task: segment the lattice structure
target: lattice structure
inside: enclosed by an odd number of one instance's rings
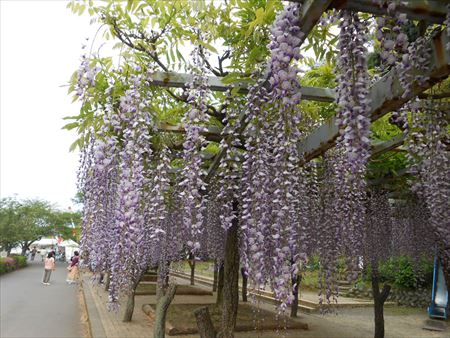
[[[401,108],[404,103],[419,95],[426,97],[422,93],[437,83],[447,78],[450,74],[450,52],[445,48],[449,42],[449,38],[443,30],[429,42],[432,51],[429,70],[421,75],[428,78],[427,83],[420,85],[415,84],[412,92],[407,97],[401,97],[405,90],[401,87],[395,68],[371,86],[370,93],[371,104],[370,115],[373,122],[388,113]],[[387,15],[387,8],[381,8],[371,0],[311,0],[303,1],[297,0],[303,3],[302,12],[300,16],[301,28],[304,34],[304,41],[324,12],[334,9],[345,9],[378,15]],[[339,132],[334,116],[315,130],[298,145],[299,149],[306,161],[310,160],[321,155],[334,146]],[[445,1],[415,1],[401,1],[398,7],[398,11],[406,14],[410,19],[423,21],[427,24],[441,24],[445,19],[447,11]],[[179,73],[156,72],[151,75],[154,85],[164,87],[185,88],[192,79],[192,75]],[[335,98],[334,90],[329,88],[301,87],[302,99],[321,102],[334,102]],[[372,146],[372,154],[376,155],[393,149],[403,144],[405,136],[396,136],[392,140]],[[208,81],[212,91],[226,92],[230,87],[223,83],[219,77],[209,77]],[[207,172],[207,181],[213,177],[225,152],[221,150],[215,157]],[[219,128],[212,126],[203,131],[207,140],[219,142],[221,138]],[[183,126],[177,126],[161,125],[160,131],[184,132]],[[234,84],[240,87],[240,93],[247,93],[247,83]],[[246,115],[242,114],[240,122],[243,123]]]

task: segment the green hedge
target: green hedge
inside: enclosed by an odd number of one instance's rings
[[[389,283],[397,288],[406,289],[414,289],[420,287],[430,287],[432,283],[433,273],[433,262],[431,261],[423,260],[414,266],[410,258],[405,256],[399,256],[401,257],[392,258],[385,262],[380,264],[379,268],[380,282],[385,283]],[[362,280],[371,281],[371,269],[368,265]]]
[[[0,275],[7,273],[26,266],[27,264],[27,257],[18,255],[13,255],[4,258],[0,258]]]

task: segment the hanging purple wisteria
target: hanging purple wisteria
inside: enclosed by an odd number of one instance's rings
[[[202,59],[200,55],[200,47],[196,47],[192,53],[193,65],[193,71],[196,72],[189,86],[188,97],[187,99],[190,106],[183,119],[186,132],[185,140],[183,144],[184,149],[183,154],[184,166],[182,170],[182,179],[180,183],[180,193],[182,204],[183,229],[188,248],[194,255],[201,249],[200,240],[202,231],[205,206],[205,201],[202,195],[205,191],[206,187],[203,178],[202,160],[200,154],[205,142],[204,138],[200,133],[207,122],[207,105],[206,101],[210,92]]]
[[[301,136],[298,126],[302,116],[297,108],[301,98],[300,85],[297,78],[298,69],[290,62],[299,60],[300,56],[299,48],[303,35],[299,26],[300,4],[287,5],[283,12],[278,15],[271,31],[273,40],[269,45],[272,54],[268,64],[270,92],[263,87],[261,82],[257,82],[249,91],[247,111],[250,124],[246,132],[246,153],[243,168],[242,226],[243,235],[248,243],[244,264],[248,272],[253,289],[263,288],[268,281],[276,298],[281,301],[280,310],[284,311],[292,299],[291,288],[291,278],[298,273],[299,256],[297,238],[298,224],[295,217],[296,202],[295,191],[298,178],[290,173],[299,163],[296,146]]]
[[[438,240],[438,248],[442,257],[445,261],[450,263],[450,225],[449,221],[450,217],[449,208],[450,184],[448,175],[450,168],[450,155],[448,149],[449,140],[448,133],[448,121],[446,115],[445,104],[442,105],[431,100],[423,101],[417,100],[411,107],[412,121],[409,131],[410,137],[407,144],[408,156],[412,171],[418,175],[418,180],[413,184],[412,188],[414,193],[424,200],[429,211],[429,218],[434,234]]]
[[[343,242],[343,254],[353,259],[361,255],[362,231],[363,233],[365,209],[364,205],[366,186],[365,176],[367,163],[370,153],[370,120],[369,116],[370,106],[368,88],[370,83],[367,68],[367,50],[365,45],[367,41],[367,23],[359,18],[358,15],[344,10],[340,12],[340,24],[338,68],[340,72],[337,76],[338,87],[337,92],[337,122],[340,132],[337,141],[336,151],[338,155],[334,164],[337,177],[336,183],[338,188],[335,197],[338,201],[335,218],[340,222],[339,228],[341,233],[340,238]],[[355,279],[357,275],[356,261],[351,261],[348,278]]]

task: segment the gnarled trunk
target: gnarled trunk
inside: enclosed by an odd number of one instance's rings
[[[135,300],[135,289],[133,289],[131,293],[128,296],[127,304],[126,305],[124,315],[122,321],[125,322],[129,322],[131,321],[134,310]]]
[[[223,262],[220,262],[219,265],[218,277],[217,288],[216,305],[219,307],[221,307],[223,303],[223,296],[224,276],[224,266]]]
[[[233,338],[237,315],[239,296],[238,284],[239,270],[238,232],[238,222],[236,217],[233,221],[232,226],[228,229],[226,237],[225,249],[224,272],[223,300],[222,313],[222,329],[219,335],[222,338]],[[233,202],[233,211],[237,214],[237,203]]]
[[[125,322],[129,322],[131,321],[134,310],[135,300],[135,294],[137,286],[138,286],[141,279],[145,273],[146,269],[144,269],[140,276],[137,277],[132,286],[131,292],[128,296],[127,303],[122,321]]]
[[[110,272],[108,272],[104,275],[106,275],[106,279],[104,283],[104,287],[105,291],[108,291],[109,290],[110,282]]]
[[[216,332],[212,323],[208,308],[209,307],[204,307],[198,309],[194,311],[195,317],[196,317],[198,330],[201,338],[215,338],[216,336]]]
[[[190,267],[190,285],[195,285],[195,258],[193,254],[191,254],[193,253],[189,254],[189,258],[188,262]]]
[[[248,280],[247,273],[245,269],[246,268],[241,268],[242,284],[242,298],[243,302],[247,302],[247,290]]]
[[[291,310],[290,317],[297,317],[298,310],[299,296],[299,287],[301,280],[301,276],[299,275],[297,275],[292,277],[292,287],[293,285],[292,293],[294,298],[292,303],[291,306]]]
[[[165,338],[165,326],[167,311],[169,306],[175,295],[176,290],[177,286],[176,284],[171,284],[164,290],[162,283],[158,283],[157,290],[157,301],[155,313],[155,321],[154,334],[154,338]]]
[[[219,267],[218,265],[217,260],[214,261],[214,265],[213,282],[213,292],[216,292],[217,290],[218,275],[218,271]]]
[[[387,284],[384,284],[383,289],[380,294],[379,285],[378,262],[372,262],[372,287],[374,303],[374,311],[375,329],[374,338],[384,338],[384,304],[390,292],[391,286]]]

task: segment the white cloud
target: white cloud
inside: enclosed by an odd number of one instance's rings
[[[76,172],[78,164],[78,153],[69,153],[70,144],[76,139],[76,133],[60,129],[65,123],[62,118],[69,115],[77,115],[79,106],[71,103],[71,99],[67,94],[67,88],[60,86],[67,83],[71,75],[78,67],[82,44],[86,37],[93,37],[96,28],[89,25],[89,17],[73,15],[66,7],[67,1],[10,1],[0,0],[1,46],[0,72],[1,77],[0,112],[0,197],[16,195],[20,198],[41,198],[57,204],[63,208],[69,207],[76,192]]]

